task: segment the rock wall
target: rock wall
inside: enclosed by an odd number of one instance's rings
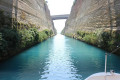
[[[50,15],[50,12],[47,5],[46,6],[45,0],[0,0],[0,61],[5,60],[19,53],[24,50],[29,48],[43,41],[56,34],[56,31],[54,27],[53,22]]]
[[[52,22],[49,10],[44,0],[0,0],[0,10],[3,10],[5,14],[5,15],[9,15],[13,20],[13,21],[17,21],[16,20],[20,23],[28,24],[32,24],[38,27],[40,31],[44,30],[45,29],[49,29],[54,31],[54,29],[53,22]]]
[[[70,32],[74,33],[78,30],[82,30],[85,31],[83,30],[93,31],[97,29],[103,28],[107,28],[110,29],[112,25],[113,29],[117,29],[116,28],[118,29],[120,25],[119,22],[120,24],[119,20],[120,22],[120,0],[76,0],[72,8],[70,17],[68,19],[66,22],[66,26],[64,30],[64,33],[72,33]]]
[[[64,34],[71,37],[84,41],[90,44],[95,45],[109,51],[112,51],[117,48],[116,46],[120,44],[119,40],[120,40],[120,22],[120,0],[75,0],[75,1],[71,10],[71,13],[66,23],[64,30],[62,31],[63,33]],[[119,53],[120,49],[117,53]]]

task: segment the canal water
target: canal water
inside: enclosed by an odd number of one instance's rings
[[[1,63],[0,64],[0,80],[83,80],[90,75],[94,73],[101,72],[105,71],[104,70],[104,61],[105,53],[106,51],[100,49],[77,40],[67,37],[59,34],[55,36],[33,47],[8,60],[8,61]],[[111,56],[108,56],[108,61],[107,70],[113,69],[116,71],[114,72],[120,73],[120,57],[112,54]]]

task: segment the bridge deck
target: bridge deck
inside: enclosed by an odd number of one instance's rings
[[[63,15],[55,15],[51,16],[52,18],[52,20],[63,19],[68,19],[69,15],[70,14],[65,14]]]

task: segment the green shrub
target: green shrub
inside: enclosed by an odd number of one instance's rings
[[[39,41],[41,42],[47,39],[48,37],[46,33],[44,32],[46,31],[41,31],[43,32],[39,32]]]
[[[91,33],[89,32],[81,31],[77,31],[77,33],[78,39],[79,39],[88,43],[93,44],[97,44],[97,38],[98,38],[96,33],[92,32]]]
[[[7,41],[3,39],[2,34],[1,32],[0,35],[0,56],[2,56],[4,52],[5,54],[7,51],[6,52],[7,46]]]
[[[34,24],[28,23],[30,24],[26,24],[19,22],[14,18],[10,18],[9,16],[5,16],[4,13],[4,11],[0,11],[0,56],[10,55],[16,53],[18,51],[20,51],[26,48],[31,47],[31,46],[36,44],[45,40],[50,36],[53,34],[52,30],[47,30],[47,29],[42,31],[38,31],[38,29],[36,25]],[[14,22],[11,22],[12,21]]]
[[[7,54],[11,54],[9,52],[13,51],[14,49],[14,52],[17,51],[24,49],[28,47],[30,47],[35,44],[41,42],[45,40],[50,36],[52,35],[52,32],[48,30],[44,30],[39,32],[36,28],[23,29],[21,30],[22,29],[15,30],[17,29],[3,28],[1,29],[0,30],[0,56],[1,56],[7,53]]]
[[[20,45],[18,45],[22,48],[24,48],[31,45],[32,42],[33,44],[33,39],[34,39],[32,35],[31,33],[30,35],[30,31],[25,29],[23,30],[19,30],[20,41]]]
[[[7,41],[8,47],[13,47],[14,49],[15,45],[16,47],[19,41],[19,35],[17,31],[13,29],[9,29],[5,28],[7,29],[2,28],[0,31],[0,33],[1,31],[3,35],[3,39],[5,39]]]
[[[83,38],[85,36],[85,32],[79,31],[77,31],[77,35],[81,36]]]
[[[94,32],[89,32],[81,31],[77,31],[76,35],[77,33],[77,37],[78,39],[86,42],[97,46],[102,48],[108,51],[112,51],[117,48],[116,47],[119,43],[120,45],[120,32],[118,31],[112,31],[112,33],[110,33],[109,29],[108,31]]]

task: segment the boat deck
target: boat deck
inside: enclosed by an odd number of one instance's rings
[[[110,72],[106,73],[104,72],[100,72],[102,73],[97,73],[92,75],[86,79],[84,80],[120,80],[120,74],[116,73],[111,74]]]

